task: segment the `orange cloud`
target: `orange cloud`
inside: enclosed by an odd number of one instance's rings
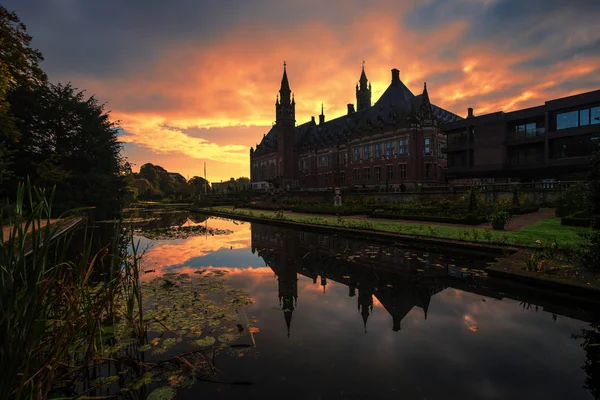
[[[257,26],[254,20],[242,21],[206,45],[200,46],[193,41],[182,42],[163,50],[156,60],[145,65],[135,75],[107,78],[82,77],[81,84],[110,102],[113,117],[120,120],[125,132],[121,138],[138,149],[150,150],[143,156],[155,158],[144,161],[158,163],[164,159],[168,170],[181,171],[190,176],[202,174],[202,159],[217,163],[211,170],[211,181],[249,174],[249,147],[256,144],[273,123],[275,97],[279,87],[283,61],[287,60],[290,83],[296,99],[297,123],[305,122],[318,113],[323,101],[327,120],[344,114],[348,103],[355,102],[354,86],[359,76],[361,59],[366,59],[366,72],[373,85],[373,102],[379,97],[389,84],[391,67],[401,69],[401,78],[413,92],[419,93],[427,80],[431,102],[463,116],[467,107],[474,107],[477,114],[533,106],[555,97],[597,88],[591,84],[600,64],[600,58],[590,51],[572,60],[525,68],[521,66],[546,56],[548,50],[540,46],[503,51],[503,43],[464,41],[473,22],[464,18],[449,19],[427,30],[416,29],[397,17],[413,8],[413,2],[396,3],[385,1],[367,6],[357,15],[343,15],[344,24],[317,18],[307,19],[283,29],[277,25],[264,24]],[[573,38],[582,43],[593,43],[597,31],[578,32]],[[245,135],[231,133],[248,125],[257,129]],[[130,154],[140,164],[136,151],[127,149],[126,155]],[[192,131],[199,128],[228,129],[220,131]],[[179,154],[180,158],[167,158],[167,154]],[[568,83],[570,90],[560,86]]]

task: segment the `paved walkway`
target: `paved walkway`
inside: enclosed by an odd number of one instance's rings
[[[12,225],[7,225],[2,227],[3,240],[4,239],[6,241],[13,227]],[[42,220],[40,224],[36,224],[36,228],[40,228],[45,226],[47,224],[47,220]],[[59,219],[51,219],[49,224],[54,224]],[[30,226],[27,232],[28,233],[32,231],[33,226]],[[23,228],[25,224],[26,223],[23,223]]]
[[[514,216],[505,227],[505,231],[514,231],[528,226],[545,219],[554,217],[554,209],[543,209],[536,212],[522,215]],[[399,222],[428,225],[451,226],[464,228],[485,229],[491,229],[491,223],[486,223],[478,225],[472,225],[458,224],[438,222],[420,221],[396,219],[371,218],[364,215],[354,215],[352,216],[342,216],[346,219],[371,220],[384,221]],[[295,213],[291,211],[284,211],[284,214],[292,214],[306,216],[329,218],[336,218],[336,216],[332,215],[301,213]]]

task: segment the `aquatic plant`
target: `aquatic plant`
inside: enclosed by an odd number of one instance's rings
[[[21,185],[9,219],[2,218],[2,226],[10,225],[9,234],[0,236],[0,332],[0,364],[3,368],[0,378],[0,398],[90,397],[100,392],[112,394],[143,390],[152,382],[167,382],[173,387],[189,384],[199,379],[214,379],[216,371],[213,361],[203,352],[223,350],[242,354],[255,345],[256,320],[250,321],[242,308],[251,301],[245,292],[231,289],[224,284],[221,271],[213,271],[197,278],[170,275],[141,284],[140,275],[142,254],[134,238],[133,231],[116,224],[109,244],[95,250],[96,232],[84,219],[80,228],[58,235],[65,226],[74,221],[73,214],[52,222],[52,193]],[[167,353],[183,339],[196,342],[197,349],[149,361],[144,359],[143,354],[149,352],[156,357]],[[233,344],[245,329],[250,335],[253,344],[240,345]],[[203,296],[222,292],[224,305],[207,300]],[[173,390],[151,393],[149,399],[164,392],[174,394]]]

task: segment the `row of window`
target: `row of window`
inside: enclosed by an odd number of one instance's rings
[[[399,178],[407,178],[407,164],[398,164],[399,170]],[[363,169],[362,182],[369,182],[371,179],[370,170],[370,166]],[[382,181],[382,167],[374,167],[374,181]],[[386,179],[394,179],[394,170],[393,165],[386,165]],[[361,182],[360,169],[357,168],[353,170],[353,178],[355,184]]]
[[[352,148],[352,162],[360,162],[362,153],[362,158],[367,160],[372,158],[379,159],[384,156],[388,158],[398,155],[404,156],[409,154],[408,151],[409,138],[402,138],[396,141],[389,141],[377,143],[373,145],[369,144],[362,146],[357,146]],[[428,142],[430,138],[426,138]],[[372,147],[373,149],[373,155],[372,152]]]
[[[562,113],[556,114],[556,122],[557,130],[565,129],[596,124],[600,124],[600,106],[596,107],[578,110]]]
[[[352,148],[352,162],[358,162],[362,159],[367,160],[371,159],[372,151],[374,159],[379,159],[384,156],[389,159],[395,156],[405,156],[409,155],[409,138],[402,138],[396,141],[389,141],[372,144],[367,144],[363,146],[357,146]],[[330,155],[324,155],[322,156],[317,156],[317,168],[327,167],[331,166],[331,160]],[[344,166],[348,164],[348,155],[345,151],[337,153],[338,165]],[[424,154],[428,155],[432,153],[432,142],[430,137],[424,137]],[[304,158],[299,160],[299,169],[306,172],[309,168],[308,159]]]

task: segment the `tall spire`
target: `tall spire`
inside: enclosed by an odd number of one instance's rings
[[[276,124],[279,125],[284,124],[293,125],[295,121],[295,101],[292,97],[287,75],[287,64],[284,60],[284,69],[279,92],[279,99],[276,103]]]
[[[365,63],[365,62],[363,59],[362,66],[362,70],[361,75],[359,80],[361,89],[367,89],[367,84],[368,80],[366,76],[364,67]]]
[[[279,89],[281,99],[281,103],[285,104],[289,104],[290,102],[290,94],[291,92],[288,80],[286,68],[286,63],[284,60],[284,70],[282,78],[280,90]]]
[[[365,62],[363,59],[361,74],[359,79],[359,83],[356,87],[357,108],[357,112],[358,111],[371,107],[371,87],[370,83],[367,78],[364,67]]]

